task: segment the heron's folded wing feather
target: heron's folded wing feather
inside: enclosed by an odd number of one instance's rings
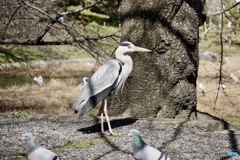
[[[121,71],[121,65],[120,61],[116,60],[109,60],[95,72],[88,82],[83,88],[83,90],[81,94],[79,95],[77,99],[73,105],[73,109],[78,110],[82,109],[82,107],[86,104],[88,99],[93,96],[96,95],[106,89],[113,85],[116,79],[118,79],[119,75]],[[103,99],[105,98],[107,97],[103,97]]]

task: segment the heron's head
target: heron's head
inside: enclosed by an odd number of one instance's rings
[[[130,42],[125,41],[125,42],[120,43],[117,49],[117,51],[120,51],[124,53],[129,52],[136,52],[134,51],[143,52],[150,52],[151,50],[144,48],[136,46]]]

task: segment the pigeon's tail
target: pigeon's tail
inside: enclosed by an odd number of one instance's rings
[[[63,158],[59,156],[55,156],[52,160],[65,160]]]
[[[157,159],[160,160],[170,160],[170,159],[167,154],[166,154],[162,152],[161,153],[161,154],[159,158]]]

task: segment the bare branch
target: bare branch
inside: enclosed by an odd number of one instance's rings
[[[48,17],[53,20],[55,20],[55,19],[45,12],[37,7],[34,6],[30,4],[24,0],[21,0],[22,3],[29,7],[34,9]]]
[[[9,25],[13,19],[13,18],[18,10],[22,7],[21,6],[17,7],[17,8],[13,13],[10,18],[3,32],[2,39],[5,39],[5,34],[7,30]]]
[[[100,0],[96,2],[91,5],[87,6],[83,8],[82,8],[72,11],[60,13],[59,15],[63,15],[61,16],[74,13],[81,12],[87,9],[92,8],[92,7],[97,5],[98,4],[102,3],[103,1],[104,0]]]
[[[226,12],[227,12],[235,7],[240,4],[240,2],[238,2],[232,6],[231,7],[220,12],[216,13],[210,16],[214,16],[222,14]]]
[[[4,8],[7,11],[9,10],[13,13],[7,12],[5,18],[6,19],[2,19],[2,24],[3,28],[9,28],[4,30],[4,35],[1,31],[1,37],[4,37],[4,39],[0,39],[0,44],[4,45],[8,44],[17,45],[72,45],[84,49],[87,53],[91,54],[95,58],[108,55],[109,50],[112,46],[112,42],[110,46],[108,41],[119,41],[120,36],[119,31],[114,31],[113,33],[105,33],[106,31],[103,31],[105,34],[101,33],[100,35],[101,30],[94,32],[91,31],[88,26],[93,27],[83,18],[79,20],[75,15],[69,15],[73,13],[81,12],[92,7],[103,3],[103,0],[97,0],[93,1],[90,5],[83,6],[79,9],[73,11],[63,12],[58,5],[54,6],[54,3],[46,1],[42,4],[40,0],[35,1],[23,0],[12,1],[14,2]],[[59,21],[59,17],[64,16],[64,21]],[[103,47],[103,45],[108,45],[108,47]],[[52,9],[48,7],[52,5]],[[16,9],[17,6],[20,9]]]
[[[220,84],[222,84],[222,79],[223,75],[222,71],[223,61],[223,33],[224,19],[223,21],[224,12],[222,12],[221,15],[221,24],[220,39],[220,44],[221,48],[220,55],[221,55],[220,60],[220,65],[219,76],[219,80],[218,84],[220,85],[218,85],[217,94],[215,99],[214,110],[216,107],[217,101],[219,94],[220,88],[221,88]],[[223,8],[223,0],[221,0],[221,5]]]

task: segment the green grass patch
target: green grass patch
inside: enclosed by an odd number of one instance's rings
[[[96,144],[99,142],[92,140],[89,141],[79,142],[75,142],[73,145],[74,147],[79,149],[86,148],[93,148],[95,145]]]
[[[28,155],[26,154],[28,153],[21,152],[17,152],[17,153],[5,159],[8,160],[15,160],[24,159],[25,158],[26,159]]]
[[[20,156],[28,158],[27,157],[27,153],[22,152],[18,152],[14,155],[16,156]]]
[[[240,127],[240,113],[236,114],[238,115],[230,115],[225,117],[224,120],[225,120],[231,124],[235,125],[239,127]]]
[[[72,141],[68,141],[65,145],[61,146],[58,147],[54,149],[54,152],[63,151],[69,148],[73,145],[74,142]]]
[[[8,115],[9,118],[23,118],[27,116],[28,115],[23,112],[14,112]]]
[[[119,135],[114,135],[116,136],[106,137],[100,138],[96,138],[84,141],[72,141],[66,142],[68,143],[55,149],[55,151],[62,151],[67,149],[71,147],[78,148],[78,149],[87,148],[92,148],[96,146],[97,144],[104,143],[110,141],[112,141],[122,136]]]
[[[188,127],[192,127],[192,125],[186,122],[178,124],[177,128]]]
[[[114,139],[121,137],[118,135],[110,137],[97,138],[85,141],[79,142],[74,142],[73,145],[75,148],[80,148],[78,149],[85,148],[92,148],[96,145],[100,143],[104,143],[108,141],[111,141],[116,140]]]

